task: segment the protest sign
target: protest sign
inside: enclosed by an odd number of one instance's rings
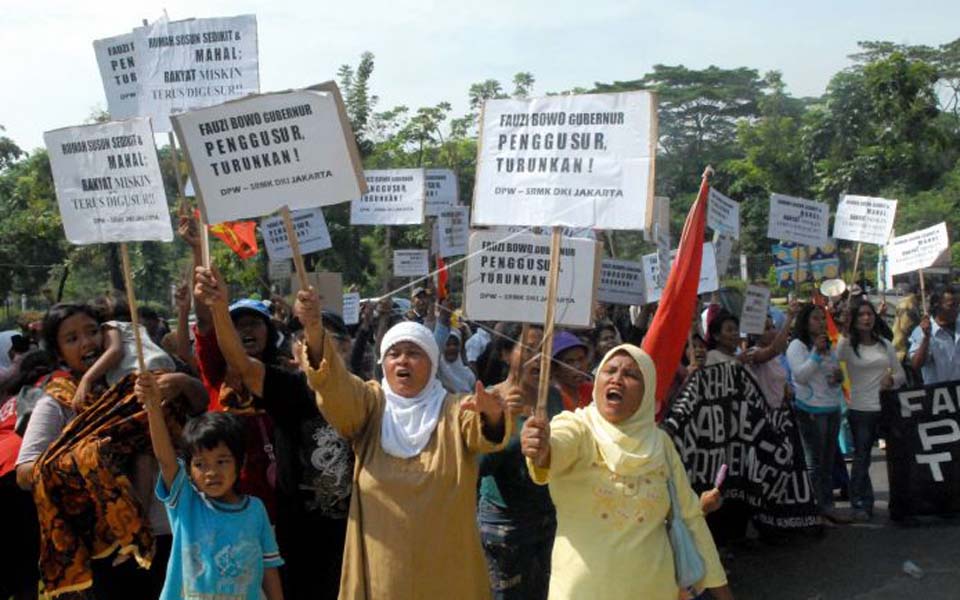
[[[360,294],[356,292],[343,293],[342,316],[345,325],[349,326],[358,324],[360,316]]]
[[[597,298],[600,302],[625,305],[640,305],[644,303],[643,271],[643,263],[613,259],[603,259],[601,265],[601,271],[597,293]]]
[[[393,257],[393,275],[396,277],[419,277],[429,275],[429,259],[427,250],[411,249],[404,249],[402,250],[394,250]]]
[[[93,45],[101,76],[110,116],[115,121],[137,116],[139,108],[137,100],[138,80],[134,48],[134,37],[133,32],[93,41]]]
[[[796,198],[779,194],[772,194],[770,200],[768,230],[767,237],[774,239],[803,244],[817,246],[826,242],[828,235],[829,205],[801,198]]]
[[[708,200],[707,225],[716,232],[722,235],[739,239],[740,227],[739,204],[733,200],[718,192],[715,188],[710,188]]]
[[[165,18],[133,30],[138,83],[137,98],[139,115],[152,117],[156,131],[171,131],[170,116],[218,104],[259,92],[257,24],[255,15],[242,15],[231,17],[192,19],[171,22]]]
[[[304,255],[330,248],[332,245],[324,216],[320,208],[292,212],[292,218],[300,246],[300,252]],[[269,259],[273,261],[292,258],[292,251],[282,218],[278,216],[265,219],[260,224],[261,235],[265,244]]]
[[[466,254],[469,232],[469,208],[464,206],[443,209],[440,213],[437,222],[439,237],[438,245],[439,253],[442,258],[453,256],[460,256]]]
[[[799,283],[814,283],[839,277],[839,260],[836,242],[828,239],[824,244],[817,246],[804,246],[789,242],[772,245],[772,251],[776,276],[780,287],[793,288],[798,276]]]
[[[717,235],[715,238],[714,247],[716,254],[717,269],[718,277],[721,278],[727,273],[732,254],[733,242],[733,238],[723,235]]]
[[[934,226],[891,239],[886,251],[888,258],[890,275],[898,275],[926,268],[945,261],[949,261],[949,241],[945,222]]]
[[[749,335],[760,335],[765,332],[771,294],[768,287],[756,285],[748,285],[745,291],[740,321],[740,332]]]
[[[279,283],[290,280],[292,279],[293,269],[292,262],[287,259],[282,260],[272,260],[268,262],[268,277],[271,282]]]
[[[332,311],[339,315],[343,315],[343,293],[342,274],[337,272],[309,272],[306,277],[308,284],[314,288],[317,292],[323,307]]]
[[[253,96],[173,117],[174,128],[187,156],[195,185],[199,188],[204,221],[209,224],[262,216],[273,212],[285,205],[292,210],[335,204],[356,198],[365,191],[356,144],[345,115],[342,100],[335,84],[328,83],[301,90]]]
[[[664,286],[658,283],[661,276],[665,282],[669,270],[666,274],[659,274],[659,267],[660,263],[657,252],[642,256],[644,288],[644,301],[648,303],[659,302]],[[719,281],[716,269],[716,257],[713,243],[708,242],[703,244],[702,260],[700,272],[700,281],[698,287],[698,294],[708,293],[719,289]],[[671,261],[675,258],[677,250],[673,250],[670,255]]]
[[[67,239],[74,244],[138,241],[173,241],[170,215],[149,120],[144,117],[129,120],[53,130],[44,134],[62,219]]]
[[[833,238],[879,245],[885,245],[889,240],[893,226],[898,201],[871,197],[851,195],[844,195],[839,202],[834,220]]]
[[[474,225],[507,225],[592,227],[604,229],[643,229],[651,219],[657,122],[656,96],[648,91],[608,94],[562,95],[525,100],[503,99],[485,101],[482,115],[473,214]]]
[[[390,170],[368,170],[364,172],[368,193],[351,201],[350,225],[407,225],[424,223],[425,173],[423,169],[394,169]]]
[[[449,169],[425,169],[426,188],[424,212],[425,216],[438,216],[442,209],[456,206],[459,202],[459,191],[456,173]]]
[[[666,284],[667,277],[670,271],[672,260],[671,244],[669,227],[663,227],[658,223],[654,223],[654,236],[657,249],[657,266],[655,283],[657,287],[662,289]]]
[[[523,233],[515,234],[506,241],[492,231],[474,231],[470,236],[465,281],[465,313],[471,320],[490,321],[505,320],[519,322],[544,323],[546,313],[547,287],[550,268],[550,237]],[[555,321],[558,326],[590,326],[592,322],[592,309],[600,272],[600,245],[594,241],[578,238],[562,238],[559,265],[559,274]]]
[[[906,516],[943,514],[960,512],[960,380],[933,385],[883,392],[881,398],[883,420],[887,433],[886,462],[890,488],[890,518],[900,519]]]
[[[661,196],[654,196],[653,209],[651,212],[651,220],[647,225],[643,231],[644,240],[650,242],[656,242],[656,237],[654,231],[654,224],[658,222],[662,229],[669,229],[670,223],[670,213],[669,198]]]
[[[812,485],[803,461],[801,441],[790,408],[774,409],[769,407],[753,377],[739,363],[724,363],[701,368],[693,374],[672,404],[661,426],[672,438],[684,464],[693,490],[699,494],[714,487],[714,480],[722,465],[728,465],[728,473],[721,491],[725,500],[741,501],[748,505],[758,525],[772,528],[793,529],[819,525],[819,517]]]

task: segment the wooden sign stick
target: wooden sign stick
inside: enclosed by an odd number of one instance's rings
[[[924,316],[930,315],[927,306],[924,272],[923,269],[919,269],[919,274],[921,297],[921,306]]]
[[[140,333],[139,317],[136,300],[133,288],[132,274],[127,244],[123,241],[120,246],[123,275],[130,315],[133,328],[136,351],[139,369],[142,374],[146,370]]]
[[[294,263],[301,289],[306,290],[309,286],[309,282],[302,255],[301,255],[299,242],[291,215],[288,206],[284,205],[281,209],[281,213],[284,225],[291,247]]]
[[[541,363],[536,410],[536,417],[545,421],[547,417],[547,401],[550,382],[550,373],[552,357],[552,345],[554,334],[555,309],[560,267],[561,228],[555,225],[552,231],[550,253],[550,268],[548,280],[547,300],[544,327],[544,333],[541,348]]]
[[[852,284],[856,284],[859,265],[862,249],[862,242],[858,242],[856,250],[853,271],[853,279]]]

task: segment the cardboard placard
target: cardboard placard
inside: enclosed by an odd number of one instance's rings
[[[358,324],[360,317],[360,294],[356,292],[343,293],[342,315],[345,325],[349,326]]]
[[[268,277],[270,281],[278,283],[291,280],[293,273],[293,267],[292,262],[288,259],[273,261],[268,262]]]
[[[833,238],[879,245],[884,245],[888,242],[893,228],[897,205],[897,200],[851,195],[844,195],[839,202],[834,221]]]
[[[426,189],[424,215],[429,216],[438,216],[442,209],[454,207],[459,204],[459,188],[456,173],[449,169],[425,169]]]
[[[291,212],[292,219],[297,235],[301,256],[333,247],[322,209],[316,208]],[[260,223],[260,230],[270,261],[292,258],[292,250],[283,221],[283,217],[278,216],[265,219]]]
[[[945,262],[949,263],[950,257],[949,237],[944,221],[934,226],[897,237],[891,239],[886,251],[890,275],[898,275],[930,267]]]
[[[663,291],[663,286],[657,283],[661,276],[659,272],[659,261],[657,252],[642,256],[644,280],[644,303],[651,303],[659,301]],[[716,268],[716,258],[713,243],[706,242],[703,246],[700,280],[698,287],[698,294],[708,293],[720,289]],[[677,251],[675,248],[671,253],[671,261],[676,257]],[[662,275],[664,282],[669,272]]]
[[[170,215],[149,119],[136,118],[128,120],[52,130],[44,134],[61,214],[67,239],[74,244],[141,241],[173,241],[173,234]]]
[[[165,18],[133,30],[138,83],[138,114],[152,117],[155,130],[163,132],[171,130],[170,116],[216,105],[260,92],[258,56],[257,23],[255,15],[240,16],[184,20],[172,22]]]
[[[393,250],[393,275],[396,277],[421,277],[429,274],[429,259],[427,250],[413,249]]]
[[[304,90],[257,95],[173,117],[174,127],[190,164],[193,180],[202,195],[201,209],[208,224],[258,217],[274,212],[285,205],[292,210],[318,207],[348,201],[361,195],[366,189],[360,175],[360,162],[353,134],[345,120],[342,100],[335,84],[327,83]]]
[[[311,272],[307,274],[308,283],[318,292],[322,307],[342,316],[343,312],[343,293],[342,274],[335,272]]]
[[[656,286],[661,289],[665,286],[666,282],[672,263],[673,252],[671,250],[671,244],[669,227],[662,227],[660,223],[654,223],[654,237],[657,249],[657,266],[655,282]]]
[[[651,221],[643,231],[644,241],[656,243],[656,237],[654,231],[654,224],[658,223],[661,229],[669,229],[670,225],[670,198],[661,196],[655,196],[651,213]]]
[[[715,237],[714,248],[716,253],[717,269],[718,277],[722,279],[729,269],[730,260],[732,255],[733,239],[724,235],[719,235]]]
[[[466,255],[469,233],[469,208],[465,206],[443,209],[438,216],[437,225],[439,237],[438,246],[440,256],[443,258]]]
[[[657,128],[656,96],[649,91],[606,94],[564,95],[522,100],[509,99],[487,100],[483,109],[473,203],[473,221],[475,225],[564,226],[641,230],[651,221]]]
[[[739,203],[725,196],[713,188],[709,188],[708,200],[707,225],[716,232],[722,235],[739,239],[740,229]]]
[[[476,231],[471,233],[465,279],[464,311],[469,319],[483,321],[504,321],[543,323],[546,311],[547,285],[550,268],[550,237],[522,233],[503,242],[496,232]],[[559,326],[587,327],[592,325],[594,296],[599,283],[601,251],[600,244],[594,241],[578,238],[562,238],[559,278],[555,322]]]
[[[765,331],[771,293],[768,287],[756,285],[748,285],[745,291],[740,321],[740,333],[752,335],[762,335]]]
[[[93,45],[101,76],[109,113],[112,119],[119,120],[137,116],[139,108],[137,97],[138,81],[134,47],[134,33],[127,33],[116,36],[93,41]]]
[[[368,193],[351,201],[350,224],[355,225],[399,225],[422,224],[424,219],[425,175],[424,169],[392,169],[388,170],[366,170],[364,174]]]
[[[829,205],[801,198],[796,198],[779,194],[772,194],[770,200],[769,219],[767,236],[773,239],[815,246],[821,245],[827,241],[828,235]]]
[[[597,297],[600,302],[624,305],[642,305],[644,301],[644,294],[643,265],[639,262],[611,259],[602,259],[599,285],[597,291]]]

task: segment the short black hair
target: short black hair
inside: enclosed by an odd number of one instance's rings
[[[945,295],[957,296],[957,290],[953,285],[947,284],[943,284],[936,287],[929,297],[930,311],[933,316],[937,316],[940,310],[944,294]]]
[[[715,315],[708,325],[708,335],[709,339],[708,348],[712,350],[718,346],[716,340],[720,333],[724,323],[728,321],[733,321],[739,328],[739,320],[737,316],[725,309],[720,309]]]
[[[41,328],[41,339],[45,349],[59,358],[58,335],[60,327],[64,321],[78,314],[87,315],[99,324],[101,321],[100,316],[93,308],[86,304],[74,303],[59,303],[48,309],[43,318]]]
[[[222,442],[226,445],[236,461],[239,477],[239,471],[245,460],[247,441],[246,431],[243,420],[239,416],[225,412],[207,412],[189,420],[183,429],[182,436],[184,457],[188,467],[195,454],[202,450],[211,450]]]

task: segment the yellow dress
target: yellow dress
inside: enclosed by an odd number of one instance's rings
[[[317,405],[325,418],[353,447],[356,457],[339,594],[340,600],[434,600],[439,599],[478,600],[490,598],[490,586],[476,523],[477,454],[502,450],[511,437],[512,419],[505,419],[505,435],[499,443],[488,440],[482,433],[482,419],[477,412],[460,409],[461,396],[447,395],[435,432],[422,453],[407,460],[388,455],[379,444],[385,400],[380,384],[372,381],[365,382],[348,372],[326,335],[323,360],[318,369],[305,368],[310,386],[316,393]]]
[[[726,584],[726,577],[712,538],[701,511],[698,497],[690,487],[683,465],[672,441],[661,431],[668,466],[640,476],[628,477],[615,474],[605,466],[591,431],[578,413],[563,412],[551,421],[550,469],[539,469],[528,459],[526,464],[535,483],[548,484],[557,512],[558,527],[553,551],[549,598],[553,600],[589,598],[608,600],[676,600],[678,596],[672,552],[665,524],[670,506],[667,484],[668,468],[674,479],[683,515],[706,565],[706,576],[698,587],[718,587]]]

